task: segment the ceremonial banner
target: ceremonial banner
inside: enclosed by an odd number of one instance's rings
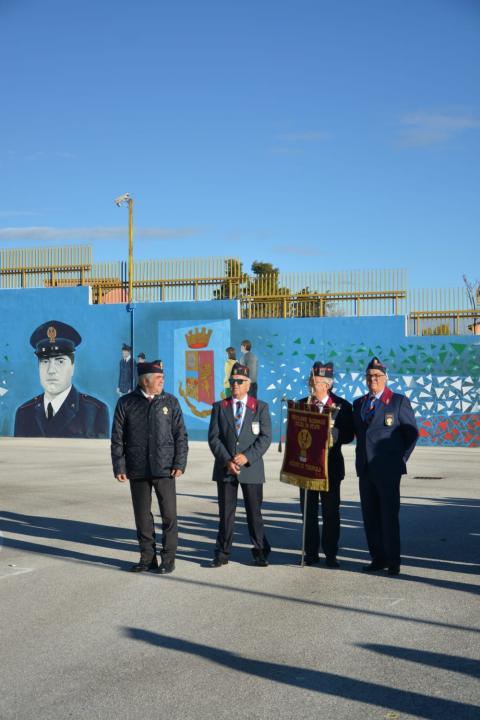
[[[301,409],[289,403],[285,451],[280,480],[307,490],[328,491],[328,450],[329,446],[331,417],[330,413],[322,413],[306,409],[304,404]]]

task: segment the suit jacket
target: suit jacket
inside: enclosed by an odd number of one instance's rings
[[[50,437],[73,438],[109,438],[109,414],[106,404],[91,396],[81,393],[72,385],[70,392],[56,414],[48,421],[46,417],[44,406],[44,394],[35,397],[22,405],[17,409],[15,418],[14,437]]]
[[[345,476],[345,466],[341,446],[352,442],[354,435],[352,405],[347,401],[332,393],[329,393],[330,404],[335,404],[338,408],[333,414],[333,419],[334,423],[332,428],[333,446],[329,449],[328,456],[328,473],[330,481],[341,481]],[[302,398],[299,402],[307,406],[309,398]]]
[[[137,376],[136,363],[135,364],[131,356],[128,361],[122,358],[119,362],[119,372],[118,387],[121,393],[127,393],[129,392],[136,387]],[[133,373],[133,389],[132,387],[132,372]]]
[[[406,474],[406,463],[415,446],[418,436],[418,428],[410,402],[406,396],[392,392],[387,386],[377,404],[373,418],[368,424],[364,417],[365,408],[368,401],[368,394],[356,400],[353,405],[353,417],[357,441],[356,450],[356,470],[359,477],[366,469],[367,462],[370,470],[384,476],[390,473]]]
[[[233,399],[231,398],[213,404],[208,436],[208,444],[215,458],[212,480],[217,481],[230,481],[237,480],[241,483],[248,483],[257,484],[265,482],[263,455],[271,444],[272,436],[271,421],[268,404],[249,396],[247,400],[242,428],[238,438],[236,433],[233,408]],[[248,463],[242,468],[239,476],[227,475],[226,463],[238,453],[242,453],[247,457]]]

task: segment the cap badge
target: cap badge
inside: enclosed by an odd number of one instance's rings
[[[47,335],[49,339],[50,343],[54,343],[56,338],[57,334],[56,328],[54,326],[50,326],[47,331]]]

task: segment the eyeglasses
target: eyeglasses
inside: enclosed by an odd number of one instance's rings
[[[367,380],[373,380],[373,379],[377,380],[380,378],[386,376],[382,373],[378,374],[367,374],[366,377]]]
[[[248,381],[244,379],[238,379],[234,378],[229,380],[229,384],[233,386],[234,384],[240,385]]]

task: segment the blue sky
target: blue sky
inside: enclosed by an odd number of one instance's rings
[[[135,2],[103,0],[0,0],[0,247],[47,246],[87,242],[93,244],[95,260],[121,259],[127,251],[127,211],[114,205],[113,198],[127,191],[135,198],[135,253],[137,258],[227,255],[240,256],[247,269],[254,259],[271,262],[285,272],[406,266],[412,286],[461,286],[463,273],[480,280],[480,0],[142,0]]]

